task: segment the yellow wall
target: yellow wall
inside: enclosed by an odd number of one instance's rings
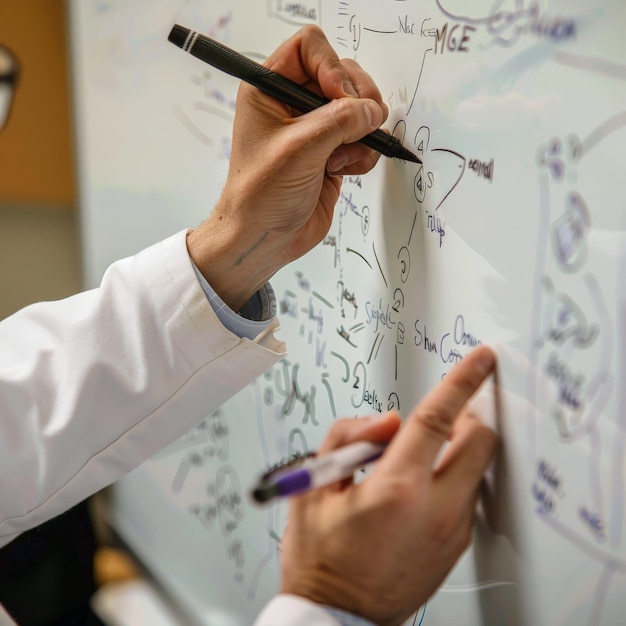
[[[71,210],[75,204],[75,189],[73,171],[73,152],[69,101],[67,27],[64,0],[0,0],[0,42],[9,47],[17,56],[21,65],[21,74],[8,126],[0,134],[0,203],[22,203],[55,209]]]
[[[46,300],[54,300],[71,295],[80,290],[82,284],[78,230],[75,214],[67,211],[22,209],[0,209],[0,289],[2,293],[0,300],[0,320],[30,303]]]
[[[17,54],[21,64],[21,75],[8,125],[0,133],[0,291],[0,319],[35,301],[56,299],[73,294],[81,288],[80,252],[73,166],[73,144],[70,109],[68,51],[64,0],[0,0],[0,42]]]

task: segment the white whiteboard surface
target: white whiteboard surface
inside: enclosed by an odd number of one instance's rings
[[[370,175],[345,180],[329,235],[316,249],[273,279],[289,356],[189,434],[121,481],[115,488],[114,524],[158,579],[189,613],[190,624],[248,624],[278,587],[279,544],[288,509],[284,503],[260,510],[250,504],[246,492],[262,469],[296,452],[317,447],[335,417],[365,415],[394,406],[403,414],[477,342],[496,346],[499,354],[499,393],[486,401],[502,439],[502,452],[490,476],[492,503],[477,522],[474,544],[437,594],[408,623],[416,625],[611,625],[623,623],[626,611],[625,464],[626,250],[624,231],[626,212],[626,6],[622,1],[432,0],[151,0],[70,0],[83,229],[87,286],[96,285],[107,264],[204,218],[218,197],[225,176],[237,82],[168,44],[167,35],[174,22],[204,32],[260,61],[302,24],[319,23],[340,55],[355,58],[375,78],[391,111],[387,127],[423,157],[424,167],[383,159]]]

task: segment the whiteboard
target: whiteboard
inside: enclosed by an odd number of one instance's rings
[[[261,470],[294,453],[316,448],[335,417],[365,415],[395,407],[403,414],[478,342],[495,346],[499,355],[498,388],[485,404],[502,438],[502,450],[489,475],[489,493],[476,524],[474,543],[436,595],[407,622],[416,625],[611,625],[623,622],[626,607],[625,482],[626,417],[625,376],[626,270],[624,144],[626,137],[626,7],[621,0],[536,2],[524,0],[266,0],[70,0],[82,232],[87,287],[96,285],[108,263],[203,219],[219,196],[227,168],[237,81],[186,55],[166,41],[174,22],[201,31],[260,61],[303,24],[318,23],[341,56],[354,58],[373,75],[391,112],[386,127],[423,158],[423,166],[383,159],[368,176],[345,178],[330,233],[313,252],[280,272],[272,281],[279,302],[280,338],[287,341],[290,355],[181,439],[115,485],[113,523],[194,624],[248,624],[278,587],[280,537],[288,515],[284,502],[259,510],[246,495]]]

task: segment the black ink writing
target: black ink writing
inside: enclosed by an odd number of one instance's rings
[[[493,158],[487,163],[482,161],[478,159],[470,159],[468,165],[468,169],[475,172],[478,176],[486,179],[493,183],[494,158]]]
[[[435,50],[435,54],[443,54],[445,50],[452,52],[469,52],[468,44],[470,40],[470,34],[476,30],[475,26],[455,24],[449,28],[449,23],[446,22],[442,27],[436,29]]]
[[[366,319],[367,324],[375,323],[374,332],[378,332],[379,325],[392,329],[396,323],[392,318],[392,314],[390,310],[390,305],[388,304],[383,309],[382,298],[380,298],[378,307],[376,308],[372,305],[371,301],[367,301],[365,305]]]
[[[439,247],[442,247],[443,241],[445,234],[445,223],[439,216],[432,214],[427,211],[426,213],[427,219],[427,224],[428,230],[432,233],[438,234],[439,238]]]

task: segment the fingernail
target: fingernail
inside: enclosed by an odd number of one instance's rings
[[[369,125],[373,128],[378,128],[382,121],[382,112],[380,108],[376,103],[370,101],[365,103],[365,110],[367,118]]]
[[[344,81],[343,85],[343,89],[344,93],[352,97],[354,97],[358,98],[359,96],[357,92],[351,82],[348,81]]]
[[[486,350],[481,349],[478,356],[476,360],[476,365],[482,370],[483,376],[490,372],[493,368],[495,364],[495,355],[490,349]]]
[[[349,158],[346,153],[341,151],[337,151],[330,156],[328,160],[328,170],[332,172],[340,169],[348,164]]]

